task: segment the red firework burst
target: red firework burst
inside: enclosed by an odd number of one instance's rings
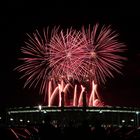
[[[26,83],[25,81],[24,87],[27,87],[25,86],[30,85],[29,88],[32,86],[36,87],[39,83],[40,85],[40,93],[44,93],[43,92],[45,89],[46,88],[49,77],[50,72],[49,67],[49,47],[48,45],[50,41],[49,36],[51,37],[57,33],[58,30],[59,29],[54,27],[50,35],[49,32],[49,28],[43,30],[43,35],[42,35],[36,30],[37,31],[32,34],[34,35],[31,35],[27,34],[29,38],[28,37],[28,41],[25,42],[25,46],[21,48],[21,52],[25,55],[25,58],[21,58],[19,59],[24,61],[24,64],[21,65],[16,68],[19,72],[23,72],[24,73],[22,77],[20,78],[26,78]]]
[[[79,79],[81,75],[80,74],[79,68],[82,62],[82,60],[84,56],[84,52],[83,48],[86,42],[85,41],[82,37],[82,36],[81,32],[77,32],[77,31],[71,29],[67,29],[66,33],[65,34],[62,30],[59,34],[55,34],[52,38],[49,45],[50,46],[49,50],[50,54],[49,55],[49,59],[51,70],[51,76],[59,79],[62,77],[63,79],[67,79],[71,78],[80,80]]]
[[[84,44],[86,44],[83,49],[84,49],[84,58],[82,62],[82,65],[80,65],[82,75],[86,77],[89,77],[87,78],[93,80],[97,83],[101,83],[101,82],[105,83],[106,79],[106,77],[113,77],[112,71],[115,71],[121,74],[120,69],[122,66],[122,60],[126,60],[126,58],[121,56],[120,57],[120,53],[125,51],[126,50],[126,46],[122,43],[119,42],[118,38],[118,34],[109,27],[111,26],[104,26],[101,28],[99,28],[99,24],[96,24],[91,30],[90,24],[88,29],[85,29],[83,26],[82,31],[83,37],[86,43]]]

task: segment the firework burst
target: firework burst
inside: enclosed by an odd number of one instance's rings
[[[121,73],[120,70],[123,65],[122,64],[122,60],[126,60],[126,58],[119,55],[126,50],[126,46],[118,41],[118,34],[109,27],[111,26],[104,26],[100,28],[99,29],[99,24],[97,24],[91,29],[90,24],[87,30],[83,26],[82,31],[83,37],[86,43],[85,42],[84,51],[84,58],[81,65],[80,64],[81,72],[82,74],[89,79],[93,80],[97,83],[105,83],[106,81],[106,77],[113,77],[113,75],[112,71],[117,71],[115,72]]]
[[[55,77],[59,79],[62,77],[64,79],[68,79],[70,78],[75,79],[79,79],[80,75],[79,67],[81,64],[84,54],[84,50],[82,49],[86,43],[85,40],[83,40],[81,32],[77,32],[76,30],[68,29],[67,30],[65,34],[62,30],[59,34],[56,35],[56,33],[52,38],[49,45],[50,47],[50,54],[49,59],[50,59],[51,75],[53,77]]]
[[[50,35],[49,32],[49,28],[43,30],[43,34],[41,35],[37,30],[31,35],[27,34],[28,38],[28,39],[25,43],[25,47],[24,45],[21,49],[21,52],[24,54],[25,58],[20,58],[20,60],[24,61],[24,64],[23,64],[16,68],[19,72],[23,72],[24,73],[22,77],[20,78],[26,78],[26,81],[24,85],[25,88],[28,84],[29,86],[29,88],[33,86],[35,87],[40,84],[40,93],[43,93],[46,87],[49,77],[50,72],[49,67],[49,47],[48,45],[50,41],[49,39],[49,35],[50,37],[57,33],[58,30],[59,29],[54,27]]]
[[[100,28],[98,23],[92,29],[89,25],[88,29],[83,27],[81,31],[77,31],[71,28],[65,31],[58,28],[54,28],[50,34],[48,29],[43,31],[42,36],[37,30],[32,35],[28,35],[29,39],[25,42],[25,46],[21,48],[22,53],[26,56],[20,59],[25,63],[16,68],[20,72],[24,73],[21,78],[26,78],[25,86],[29,85],[29,87],[34,86],[35,88],[38,84],[40,87],[40,93],[44,95],[44,102],[47,102],[48,107],[54,104],[56,98],[58,98],[58,105],[61,106],[61,92],[64,92],[65,106],[68,102],[68,100],[71,100],[71,105],[76,106],[81,106],[82,102],[81,103],[85,90],[85,88],[82,81],[88,81],[87,84],[90,83],[91,87],[90,92],[87,96],[87,104],[90,106],[97,106],[94,104],[101,104],[97,90],[97,84],[105,83],[107,77],[113,77],[113,71],[120,73],[120,69],[122,66],[122,60],[127,59],[119,54],[123,52],[127,49],[124,44],[118,41],[118,34],[112,30],[110,26],[104,26]],[[78,92],[77,85],[73,85],[72,99],[67,99],[68,91],[72,84],[70,82],[71,79],[78,80],[81,88]]]

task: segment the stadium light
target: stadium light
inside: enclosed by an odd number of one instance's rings
[[[136,111],[137,116],[139,113],[139,111]]]
[[[124,121],[126,120],[122,120],[122,123],[126,122]]]
[[[42,108],[42,106],[40,105],[38,107],[40,111]]]
[[[23,122],[23,119],[20,119],[20,122]]]
[[[10,117],[10,121],[13,121],[15,119],[11,118]]]
[[[134,122],[134,119],[131,119],[131,122]]]

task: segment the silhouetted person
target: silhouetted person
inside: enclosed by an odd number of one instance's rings
[[[64,105],[64,92],[61,92],[61,106],[63,109]]]
[[[86,101],[86,93],[88,92],[84,91],[83,94],[83,107],[86,107],[87,106]]]
[[[101,124],[100,120],[96,120],[95,124],[95,128],[93,132],[93,139],[97,140],[101,139],[99,140],[106,140],[107,138],[107,136],[106,131],[104,127],[101,127]]]
[[[40,127],[39,133],[40,135],[41,140],[53,139],[57,137],[58,133],[57,132],[57,128],[54,127],[51,123],[50,117],[47,115],[44,121],[45,122],[41,124]]]

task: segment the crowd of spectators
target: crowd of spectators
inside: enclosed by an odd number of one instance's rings
[[[73,121],[68,122],[68,124],[66,125],[58,125],[51,122],[50,118],[46,118],[46,120],[41,124],[37,126],[35,126],[37,131],[34,131],[34,132],[30,129],[34,126],[26,126],[26,132],[25,130],[23,134],[22,131],[23,130],[25,129],[21,127],[19,131],[18,128],[12,128],[12,130],[17,130],[14,132],[18,132],[17,137],[12,131],[11,133],[11,128],[1,127],[0,128],[0,139],[13,140],[39,140],[56,139],[81,139],[86,138],[86,140],[140,140],[140,128],[138,127],[122,125],[123,126],[112,126],[114,125],[105,126],[101,121],[97,120],[96,121],[93,125],[89,124],[88,120],[83,120],[81,124],[77,125],[75,125]],[[27,132],[27,133],[24,137],[24,133]]]

